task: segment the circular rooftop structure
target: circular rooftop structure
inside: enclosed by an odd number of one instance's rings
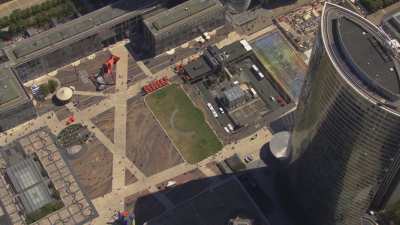
[[[70,101],[73,96],[73,90],[71,88],[67,87],[63,87],[58,90],[57,89],[56,95],[57,99],[63,102]]]
[[[350,83],[352,87],[362,92],[367,99],[374,102],[380,103],[392,109],[398,109],[400,106],[400,67],[399,60],[400,53],[399,49],[393,40],[382,30],[367,20],[361,19],[355,14],[345,9],[336,10],[328,3],[321,21],[322,37],[326,51],[337,69],[344,78]]]
[[[286,159],[289,157],[288,142],[289,144],[290,133],[287,131],[284,131],[274,134],[269,144],[271,152],[275,158],[280,159]]]

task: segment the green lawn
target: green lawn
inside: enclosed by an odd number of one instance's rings
[[[199,109],[195,107],[191,101],[181,88],[177,85],[171,85],[146,97],[146,101],[148,105],[174,142],[185,159],[190,163],[195,163],[219,151],[222,147],[221,143],[205,121],[205,118],[203,114]]]

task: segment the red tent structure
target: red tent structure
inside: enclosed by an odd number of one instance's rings
[[[73,115],[72,115],[68,117],[66,124],[67,125],[74,123],[76,120],[75,116]]]
[[[163,78],[155,80],[154,80],[148,84],[143,87],[144,92],[147,94],[155,91],[169,84],[169,81],[167,77],[163,77]]]
[[[120,58],[116,56],[112,55],[111,55],[109,59],[108,59],[104,65],[105,65],[105,73],[110,75],[111,73],[112,75],[113,67],[117,62],[118,62]]]

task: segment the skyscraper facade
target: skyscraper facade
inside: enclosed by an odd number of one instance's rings
[[[397,61],[398,53],[389,37],[373,24],[353,12],[327,2],[321,18],[320,30],[317,35],[307,77],[300,97],[296,116],[297,120],[289,144],[292,156],[288,170],[289,185],[303,216],[307,219],[309,225],[357,225],[361,223],[361,217],[367,210],[380,208],[387,200],[388,195],[398,182],[398,176],[400,160],[400,68]]]

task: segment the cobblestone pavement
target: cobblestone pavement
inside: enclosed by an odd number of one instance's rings
[[[16,143],[22,147],[24,154],[29,155],[35,153],[38,157],[49,178],[54,185],[54,189],[59,193],[60,198],[64,205],[62,208],[46,216],[32,225],[68,224],[73,225],[82,224],[91,220],[97,216],[95,208],[85,196],[64,160],[54,142],[54,138],[46,129],[41,129],[16,140]],[[6,210],[13,225],[25,224],[23,216],[19,213],[20,209],[19,205],[15,200],[15,194],[5,180],[3,176],[0,176],[0,199]],[[6,165],[6,160],[0,156],[0,165],[2,168]]]

